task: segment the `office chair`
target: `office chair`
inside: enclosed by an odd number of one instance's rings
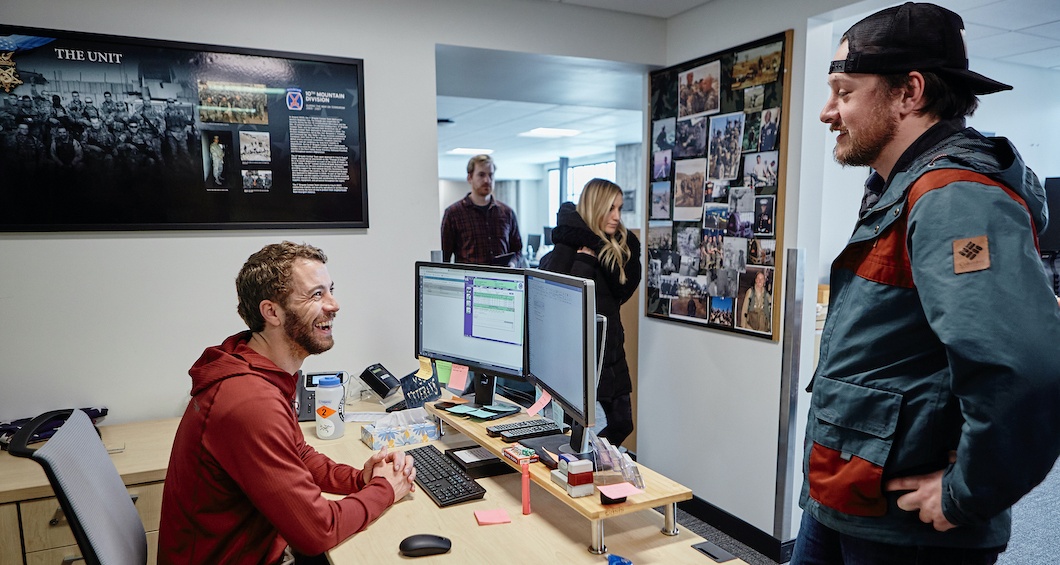
[[[144,565],[147,561],[147,541],[142,522],[123,482],[89,417],[84,411],[67,409],[40,414],[14,434],[8,449],[12,455],[32,459],[42,466],[54,491],[87,565]],[[61,419],[67,420],[41,448],[31,449],[26,445],[38,428]]]

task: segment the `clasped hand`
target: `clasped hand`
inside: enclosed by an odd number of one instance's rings
[[[362,473],[365,484],[375,477],[383,477],[390,483],[394,491],[394,502],[399,501],[409,493],[415,491],[415,485],[416,471],[413,458],[401,451],[389,452],[387,448],[383,447],[366,461]]]

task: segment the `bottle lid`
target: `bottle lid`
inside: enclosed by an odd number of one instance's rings
[[[318,386],[323,387],[333,387],[340,386],[341,382],[337,376],[328,376],[320,378],[318,382]]]

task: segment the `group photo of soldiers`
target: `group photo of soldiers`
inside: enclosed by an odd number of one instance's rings
[[[163,170],[192,170],[195,166],[195,158],[189,148],[197,139],[188,108],[172,99],[159,103],[136,93],[87,90],[56,91],[47,89],[45,85],[29,84],[7,93],[0,108],[0,160],[14,185],[76,183],[83,189],[85,183],[100,185],[128,184],[160,177]],[[82,88],[104,86],[100,84],[82,84]]]

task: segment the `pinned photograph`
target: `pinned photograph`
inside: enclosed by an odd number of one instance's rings
[[[726,203],[708,203],[703,206],[704,214],[702,228],[706,230],[716,230],[723,231],[727,229],[729,213],[729,205]]]
[[[701,259],[700,262],[700,269],[702,273],[722,268],[723,254],[723,236],[721,230],[711,229],[704,229],[702,241],[700,248]]]
[[[713,113],[719,110],[719,104],[720,74],[721,70],[720,61],[716,60],[705,65],[683,72],[679,74],[679,111],[678,116],[683,117],[696,114]]]
[[[673,154],[674,158],[683,158],[704,157],[706,153],[706,145],[708,117],[693,117],[677,121],[677,128],[676,143]]]
[[[729,182],[721,180],[708,180],[705,189],[705,202],[727,202],[729,193]]]
[[[671,316],[677,318],[684,317],[701,319],[705,320],[707,316],[707,298],[703,297],[694,297],[690,296],[688,297],[675,299],[671,301]]]
[[[744,112],[749,113],[762,110],[764,102],[765,96],[764,86],[760,85],[749,87],[744,90]]]
[[[674,184],[673,219],[677,221],[695,221],[701,219],[706,178],[705,173],[706,159],[696,159],[680,160],[675,163]]]
[[[698,256],[699,252],[700,239],[701,229],[697,223],[675,223],[674,236],[676,250],[683,256]]]
[[[672,150],[674,146],[676,137],[676,118],[673,117],[665,119],[653,121],[652,146],[652,152],[655,153],[661,151]]]
[[[673,227],[672,222],[666,222],[654,221],[649,223],[646,240],[646,246],[649,252],[662,250],[669,251],[673,249],[672,241]]]
[[[708,175],[710,179],[732,180],[737,178],[740,164],[739,159],[741,152],[745,114],[740,112],[711,117],[710,122],[709,160]]]
[[[710,296],[735,297],[738,287],[738,272],[733,270],[723,268],[711,270],[707,272],[707,292]]]
[[[774,236],[775,196],[759,196],[755,198],[755,217],[753,230],[756,236]]]
[[[754,265],[771,266],[776,265],[774,260],[776,243],[776,239],[762,239],[754,238],[749,240],[748,247],[748,252],[749,262]]]
[[[750,152],[757,151],[760,144],[760,138],[761,122],[762,116],[761,112],[753,112],[747,114],[745,119],[744,134],[742,145],[743,152]]]
[[[648,314],[665,317],[669,316],[669,308],[670,300],[661,296],[660,288],[648,288],[646,300],[646,309]]]
[[[647,286],[650,288],[659,288],[661,273],[661,261],[657,259],[649,259],[647,273]]]
[[[769,151],[765,152],[744,154],[744,167],[743,184],[761,192],[775,192],[778,178],[778,151]]]
[[[776,42],[737,53],[732,72],[732,90],[740,90],[750,86],[776,82],[781,68],[783,42]]]
[[[771,108],[763,111],[762,115],[761,128],[759,151],[771,151],[777,149],[777,143],[779,128],[780,112],[780,108]]]
[[[747,256],[748,240],[743,238],[733,237],[725,237],[723,241],[723,257],[722,264],[723,268],[743,273],[746,269],[747,265]]]
[[[734,327],[733,301],[733,297],[726,297],[712,296],[710,299],[710,310],[708,318],[708,324],[728,328]]]
[[[660,253],[660,275],[664,278],[673,275],[679,271],[681,260],[680,252],[675,251],[664,251]]]
[[[672,275],[661,274],[660,279],[659,291],[661,297],[670,299],[679,298],[678,294],[679,290],[679,277],[676,275],[670,274]]]
[[[748,267],[740,277],[739,289],[736,318],[740,327],[752,331],[770,333],[772,329],[773,295],[773,275],[774,269],[765,267]]]
[[[658,151],[653,154],[653,173],[652,180],[669,180],[672,166],[672,150],[666,150]]]
[[[667,181],[653,182],[651,186],[651,208],[649,218],[651,220],[667,220],[671,219],[671,183]]]

